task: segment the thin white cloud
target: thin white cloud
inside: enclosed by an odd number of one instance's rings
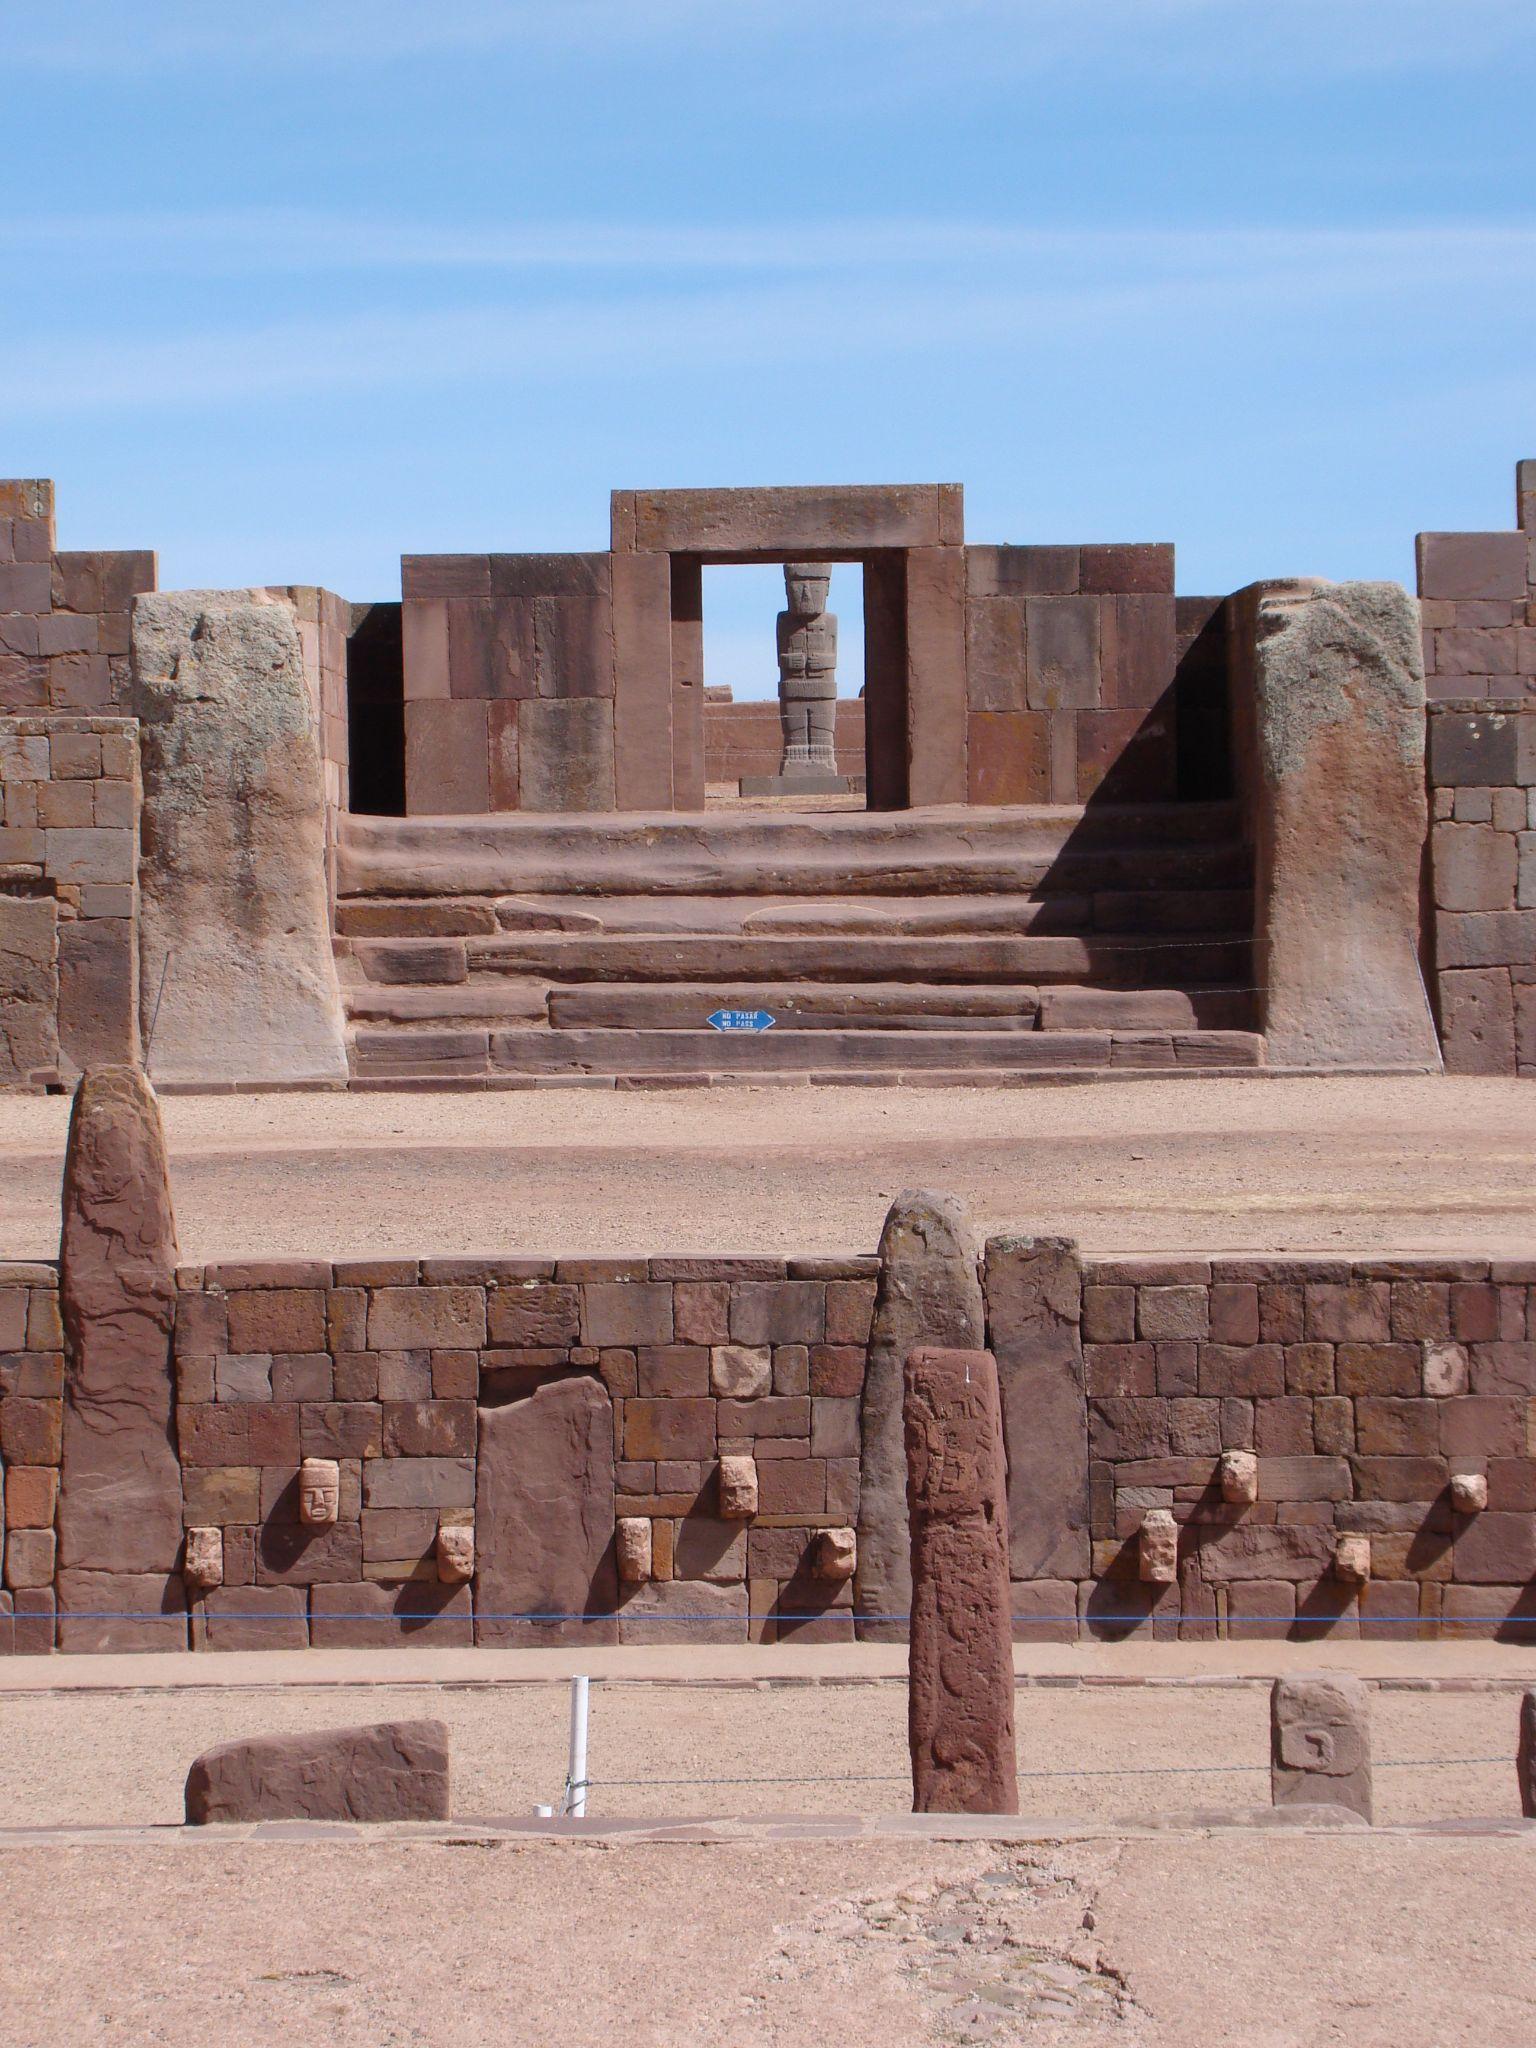
[[[348,69],[502,50],[576,52],[586,61],[623,60],[647,47],[685,42],[698,50],[788,50],[806,61],[832,63],[839,45],[861,45],[875,68],[908,60],[915,49],[949,67],[969,67],[980,54],[990,71],[1024,72],[1116,59],[1143,72],[1279,70],[1315,74],[1431,63],[1461,67],[1536,41],[1529,0],[843,0],[814,20],[751,0],[267,0],[251,8],[198,0],[72,0],[51,9],[12,8],[0,23],[0,56],[13,63],[80,71],[344,62]]]
[[[1426,290],[1489,307],[1530,302],[1536,277],[1536,228],[1431,228],[1419,231],[1229,230],[1214,234],[1020,233],[1005,264],[994,253],[947,270],[917,256],[901,274],[831,265],[822,273],[696,280],[687,288],[633,290],[628,279],[582,280],[583,290],[492,305],[381,308],[165,334],[163,312],[148,335],[121,324],[78,339],[10,330],[0,337],[0,389],[12,413],[194,407],[310,393],[586,378],[626,378],[684,367],[700,371],[869,360],[923,350],[982,351],[1000,346],[1041,349],[1115,331],[1126,335],[1297,332],[1349,305],[1392,324],[1418,317]]]

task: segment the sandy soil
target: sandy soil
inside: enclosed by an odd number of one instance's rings
[[[24,2048],[103,2038],[175,2048],[248,2048],[292,2040],[348,2048],[584,2048],[609,2039],[630,2047],[915,2048],[962,2041],[1130,2048],[1317,2048],[1347,2040],[1356,2048],[1524,2047],[1536,2029],[1536,1968],[1528,1933],[1535,1836],[1486,1839],[1196,1833],[1030,1847],[888,1843],[587,1844],[440,1842],[193,1844],[0,1849],[6,2040]]]
[[[567,1693],[562,1683],[308,1686],[301,1681],[258,1690],[209,1684],[150,1694],[120,1691],[0,1695],[0,1811],[7,1826],[179,1822],[186,1769],[200,1751],[224,1739],[386,1718],[438,1715],[451,1726],[455,1815],[518,1816],[559,1797],[566,1767]],[[596,1816],[899,1812],[909,1809],[905,1682],[898,1680],[753,1690],[689,1681],[641,1684],[599,1680],[591,1690],[589,1813]],[[1268,1802],[1268,1700],[1265,1688],[1023,1689],[1016,1696],[1022,1812],[1037,1817],[1099,1822]],[[1519,1814],[1514,1764],[1518,1695],[1379,1692],[1372,1697],[1378,1820],[1388,1823]],[[1491,1759],[1488,1763],[1425,1764],[1426,1759]]]
[[[1511,1080],[1206,1080],[1007,1090],[728,1089],[643,1093],[577,1090],[490,1094],[172,1098],[165,1104],[183,1256],[192,1261],[263,1254],[356,1256],[472,1252],[854,1251],[872,1249],[891,1194],[918,1183],[950,1189],[968,1201],[980,1226],[1074,1234],[1089,1250],[1450,1250],[1523,1256],[1536,1240],[1536,1088]],[[64,1099],[0,1097],[0,1256],[50,1256],[56,1244],[58,1176],[69,1104]]]

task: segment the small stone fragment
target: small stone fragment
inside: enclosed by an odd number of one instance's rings
[[[651,1519],[640,1515],[617,1518],[615,1540],[618,1575],[623,1584],[639,1584],[650,1580],[653,1567],[653,1537]]]
[[[1367,1688],[1357,1679],[1329,1673],[1295,1675],[1276,1680],[1271,1693],[1272,1758],[1270,1763],[1273,1804],[1341,1804],[1372,1819],[1370,1731]]]
[[[1143,1516],[1139,1537],[1139,1577],[1144,1582],[1154,1584],[1174,1584],[1177,1579],[1177,1525],[1171,1511],[1166,1509],[1150,1509]]]
[[[1343,1583],[1361,1585],[1367,1583],[1371,1576],[1371,1549],[1369,1536],[1362,1534],[1348,1533],[1337,1535],[1334,1543],[1333,1566],[1334,1576]]]
[[[186,1533],[184,1576],[188,1586],[200,1590],[209,1590],[222,1586],[224,1578],[223,1533],[220,1527],[190,1527]]]
[[[758,1479],[756,1463],[752,1456],[732,1454],[721,1457],[719,1464],[719,1510],[722,1520],[748,1520],[758,1513]]]
[[[185,1786],[185,1816],[189,1825],[284,1819],[343,1821],[442,1820],[449,1815],[448,1731],[444,1722],[424,1718],[229,1742],[205,1752],[193,1762]]]
[[[318,1528],[333,1526],[339,1517],[340,1471],[339,1461],[319,1458],[305,1458],[301,1466],[299,1483],[300,1491],[300,1517],[305,1525]]]
[[[812,1549],[812,1570],[817,1578],[825,1580],[846,1580],[855,1574],[857,1554],[855,1530],[849,1527],[822,1530],[815,1539]]]
[[[1488,1502],[1488,1482],[1485,1474],[1467,1472],[1453,1474],[1450,1479],[1450,1496],[1453,1509],[1461,1514],[1476,1514],[1486,1509]]]
[[[472,1524],[447,1524],[439,1526],[436,1541],[436,1558],[439,1583],[462,1584],[473,1578],[475,1566],[475,1532]]]
[[[1219,1475],[1223,1501],[1229,1504],[1253,1504],[1258,1498],[1258,1460],[1255,1453],[1247,1450],[1229,1450],[1222,1454],[1219,1465]]]

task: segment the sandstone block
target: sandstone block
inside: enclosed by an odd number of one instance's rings
[[[327,899],[324,779],[294,606],[255,592],[186,592],[138,598],[133,613],[134,710],[140,718],[144,783],[140,934],[141,1012],[159,1011],[150,1057],[157,1075],[182,1081],[344,1081],[347,1073],[344,1028]]]
[[[862,1393],[856,1608],[863,1614],[891,1618],[858,1624],[865,1639],[901,1640],[911,1597],[906,1465],[902,1434],[903,1372],[908,1353],[920,1345],[978,1346],[984,1341],[986,1316],[977,1269],[977,1248],[962,1207],[947,1195],[910,1190],[898,1195],[887,1215],[878,1248],[881,1263]]]
[[[758,1514],[759,1488],[757,1464],[752,1456],[731,1453],[719,1460],[718,1495],[721,1518],[729,1520],[747,1520]]]
[[[986,1324],[998,1371],[1007,1461],[1010,1573],[1015,1580],[1079,1577],[1088,1571],[1087,1425],[1081,1321],[1084,1292],[1076,1247],[1067,1240],[1000,1237],[987,1241],[984,1264]],[[1100,1288],[1099,1295],[1118,1296],[1118,1288]]]
[[[1253,761],[1257,782],[1256,979],[1268,985],[1264,1020],[1269,1062],[1278,1066],[1365,1066],[1439,1069],[1441,1052],[1421,980],[1418,953],[1420,859],[1429,827],[1424,764],[1425,697],[1419,623],[1413,601],[1393,584],[1256,586],[1239,600],[1245,651],[1251,661]]]
[[[1349,1806],[1369,1820],[1372,1816],[1371,1756],[1368,1693],[1359,1679],[1331,1674],[1293,1675],[1276,1681],[1271,1692],[1271,1779],[1273,1804],[1319,1803]]]
[[[476,1584],[476,1642],[496,1644],[612,1641],[617,1587],[613,1556],[614,1468],[612,1403],[601,1382],[585,1376],[545,1383],[527,1398],[480,1411],[475,1516],[478,1544]]]
[[[195,1759],[185,1783],[185,1812],[188,1825],[276,1820],[347,1821],[443,1820],[449,1817],[448,1730],[440,1720],[390,1722],[237,1741],[219,1745]]]
[[[715,1395],[733,1398],[747,1398],[768,1394],[772,1381],[772,1353],[770,1347],[733,1344],[713,1347],[710,1353],[710,1388]]]
[[[908,1463],[912,1601],[909,1659],[909,1735],[916,1811],[1010,1813],[1018,1811],[1003,1426],[995,1362],[987,1352],[918,1346],[909,1351],[904,1368],[904,1444]]]
[[[1520,1709],[1517,1760],[1517,1771],[1522,1813],[1526,1819],[1536,1818],[1536,1689],[1523,1692]]]
[[[55,1573],[56,1541],[53,1529],[11,1528],[5,1540],[5,1585],[12,1590],[52,1587]]]

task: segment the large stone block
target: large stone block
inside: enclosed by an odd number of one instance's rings
[[[988,1341],[997,1363],[1007,1457],[1010,1570],[1016,1580],[1087,1577],[1090,1567],[1087,1477],[1087,1418],[1081,1337],[1082,1273],[1075,1245],[1066,1240],[1001,1237],[987,1241],[984,1268]]]
[[[1446,1071],[1453,1074],[1513,1075],[1516,1070],[1515,997],[1507,967],[1443,971],[1438,978],[1439,1011]]]
[[[902,1433],[903,1372],[908,1354],[921,1345],[976,1349],[984,1342],[985,1316],[974,1237],[960,1204],[945,1194],[908,1190],[898,1195],[886,1217],[879,1248],[881,1265],[862,1396],[860,1490],[856,1608],[864,1639],[903,1640],[911,1597],[906,1472]]]
[[[60,1564],[87,1574],[173,1574],[182,1550],[182,1489],[172,1430],[173,1388],[171,1336],[174,1317],[176,1248],[162,1131],[155,1098],[137,1069],[104,1067],[87,1074],[76,1093],[65,1160],[60,1285],[67,1354],[59,1516]],[[72,1647],[111,1647],[112,1623],[102,1623],[100,1644],[91,1641],[91,1624],[79,1624]]]
[[[617,1582],[614,1554],[614,1467],[612,1402],[600,1381],[582,1376],[545,1384],[529,1397],[480,1412],[476,1500],[477,1562],[475,1598],[477,1642],[507,1645],[568,1641],[587,1644],[614,1641]]]
[[[1256,819],[1256,980],[1265,986],[1265,1029],[1269,1063],[1274,1066],[1439,1068],[1440,1053],[1418,959],[1420,865],[1429,822],[1424,767],[1425,697],[1417,607],[1395,584],[1254,586],[1240,606],[1252,675],[1251,771]]]
[[[448,1729],[440,1720],[389,1722],[228,1742],[204,1752],[192,1764],[185,1785],[185,1816],[189,1825],[284,1820],[380,1822],[403,1820],[446,1820],[449,1815]]]
[[[904,1368],[904,1431],[911,1538],[912,1601],[909,1661],[909,1725],[914,1811],[1013,1813],[1018,1810],[1014,1725],[1007,1511],[1002,1420],[995,1361],[984,1351],[918,1347],[909,1353]]]
[[[1372,1819],[1372,1791],[1369,1695],[1359,1679],[1331,1673],[1295,1674],[1275,1680],[1271,1695],[1271,1779],[1273,1804],[1335,1804],[1351,1808],[1368,1820]]]
[[[57,905],[53,899],[0,897],[0,1087],[53,1079],[59,1064],[57,1029],[58,991],[58,938]]]
[[[156,1075],[181,1081],[345,1081],[347,1070],[342,1011],[331,941],[327,887],[324,778],[294,605],[250,592],[178,592],[137,599],[133,616],[134,707],[140,718],[143,783],[139,1014],[155,1031],[145,1057]]]

